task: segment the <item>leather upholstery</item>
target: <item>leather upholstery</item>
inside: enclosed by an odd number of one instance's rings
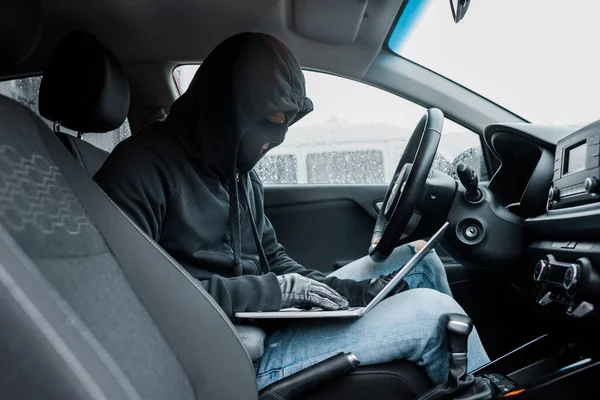
[[[341,352],[327,359],[271,384],[264,388],[259,393],[259,400],[268,400],[293,399],[306,392],[327,382],[333,381],[356,370],[356,366],[358,361],[352,353],[348,354]]]
[[[423,370],[414,363],[407,361],[396,361],[398,362],[360,367],[355,371],[344,377],[329,382],[303,394],[298,399],[314,400],[337,399],[351,400],[368,399],[414,399],[418,394],[422,393],[431,387],[430,380]]]
[[[248,325],[235,325],[238,335],[250,358],[253,362],[261,358],[264,353],[264,342],[266,337],[266,333],[261,329],[257,327]]]
[[[71,32],[64,36],[57,46],[44,72],[39,95],[39,107],[40,115],[53,122],[59,121],[62,126],[78,132],[105,132],[113,130],[121,126],[127,116],[130,100],[129,84],[126,76],[114,55],[99,43],[95,37],[85,32]]]

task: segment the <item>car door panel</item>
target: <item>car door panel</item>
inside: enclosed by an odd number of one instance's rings
[[[275,229],[279,240],[285,247],[289,255],[304,266],[330,273],[336,268],[366,255],[376,215],[372,200],[381,198],[381,188],[374,186],[365,186],[362,191],[357,191],[350,185],[323,186],[319,185],[278,185],[265,187],[265,211]]]

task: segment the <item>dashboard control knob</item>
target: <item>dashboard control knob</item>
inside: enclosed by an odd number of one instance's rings
[[[558,201],[559,199],[560,193],[558,189],[554,187],[551,187],[548,193],[548,197],[549,201]]]
[[[548,261],[543,259],[538,261],[535,267],[534,272],[534,280],[538,282],[542,282],[543,281],[548,277],[550,270]]]
[[[564,276],[563,285],[569,294],[573,294],[579,281],[581,273],[580,270],[580,266],[576,264],[572,264],[566,271]]]
[[[592,194],[598,194],[600,187],[599,189],[598,180],[594,177],[589,177],[585,179],[584,184],[584,189],[587,193]]]

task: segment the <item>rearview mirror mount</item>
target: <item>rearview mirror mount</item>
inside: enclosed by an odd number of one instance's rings
[[[457,23],[462,20],[468,9],[471,0],[450,0],[450,4],[453,18],[454,22]]]

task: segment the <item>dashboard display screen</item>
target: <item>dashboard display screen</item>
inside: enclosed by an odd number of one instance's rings
[[[565,150],[565,161],[564,170],[563,174],[568,174],[577,172],[585,169],[586,161],[586,141],[578,144]]]

